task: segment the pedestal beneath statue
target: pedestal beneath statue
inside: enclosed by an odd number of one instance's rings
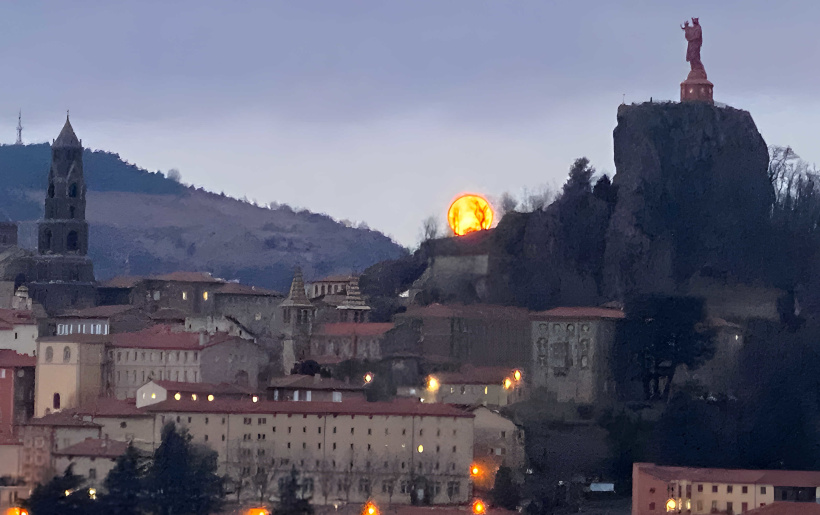
[[[701,70],[692,70],[689,74],[686,80],[681,83],[681,91],[680,98],[681,102],[690,101],[698,101],[713,104],[713,84],[707,78],[705,71]]]

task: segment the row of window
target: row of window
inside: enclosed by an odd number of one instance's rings
[[[54,358],[54,351],[51,346],[47,346],[45,352],[44,359],[46,363],[51,363]],[[65,346],[63,350],[63,362],[68,363],[71,358],[71,349],[69,346]]]
[[[161,298],[161,290],[154,290],[146,292],[146,300],[151,301],[149,300],[159,301]],[[183,301],[188,300],[189,296],[188,291],[181,291],[181,297]],[[209,298],[209,292],[205,290],[202,294],[202,299],[206,302]]]
[[[179,370],[169,370],[166,374],[162,368],[157,370],[141,371],[140,379],[138,382],[138,377],[137,370],[125,371],[117,371],[116,376],[116,383],[118,386],[126,383],[134,385],[142,385],[151,380],[163,380],[187,382],[191,379],[191,382],[198,382],[198,372],[195,370],[191,371],[190,376],[188,370],[182,370],[182,375]],[[123,373],[125,378],[123,382]]]
[[[103,335],[108,334],[108,324],[82,323],[78,323],[75,328],[75,324],[57,324],[57,335],[62,335],[79,334],[90,334]]]
[[[243,425],[253,425],[253,417],[243,417]],[[259,417],[256,421],[257,425],[267,425],[267,417]],[[292,434],[293,426],[287,426],[287,434]],[[367,428],[367,435],[373,435],[373,428]],[[419,437],[424,436],[424,429],[418,429]],[[322,426],[317,426],[317,434],[322,434]],[[338,426],[333,426],[332,431],[333,434],[337,434]],[[390,435],[389,428],[384,428],[384,435]],[[441,429],[436,429],[436,436],[441,437]],[[351,436],[355,434],[355,428],[351,427],[350,432]],[[307,426],[302,426],[303,433],[307,433]],[[407,435],[407,429],[402,429],[402,435]],[[452,435],[457,436],[457,430],[453,428]],[[276,432],[276,426],[272,426],[272,432]],[[506,431],[501,431],[502,437],[505,437]]]
[[[565,327],[560,323],[552,323],[552,333],[558,333]],[[541,333],[547,333],[549,328],[549,323],[542,323],[538,325]],[[566,331],[571,334],[575,333],[576,326],[572,323],[568,323],[566,326]],[[590,327],[588,323],[580,324],[580,330],[585,333],[590,331]]]
[[[157,357],[157,352],[149,352],[143,351],[141,352],[135,350],[132,355],[132,351],[116,351],[116,362],[126,361],[124,362],[132,361],[153,362]],[[190,356],[192,364],[198,362],[198,352],[192,352],[189,356],[189,352],[176,351],[167,353],[167,362],[188,363]],[[158,353],[160,362],[166,361],[166,353],[162,351]],[[114,351],[109,351],[109,358],[114,359]]]

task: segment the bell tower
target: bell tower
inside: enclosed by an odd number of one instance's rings
[[[71,254],[85,256],[88,251],[88,224],[85,219],[87,189],[84,180],[82,155],[83,148],[67,117],[65,124],[56,140],[52,144],[52,160],[48,178],[48,185],[46,194],[44,220],[39,225],[38,251],[40,255],[55,254]]]
[[[59,135],[52,143],[52,156],[47,185],[44,216],[38,226],[38,254],[34,260],[33,280],[28,285],[32,298],[43,305],[49,314],[96,305],[96,292],[93,265],[88,256],[89,227],[86,218],[86,187],[83,170],[83,148],[73,129],[67,116],[66,121]]]

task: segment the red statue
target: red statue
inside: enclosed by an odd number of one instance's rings
[[[688,42],[686,57],[687,62],[689,62],[691,67],[690,78],[706,78],[706,73],[700,57],[700,52],[702,44],[702,29],[697,18],[692,18],[692,27],[687,20],[681,28],[685,32],[685,37]]]

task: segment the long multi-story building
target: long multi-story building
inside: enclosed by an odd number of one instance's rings
[[[361,502],[371,498],[383,502],[408,503],[420,490],[433,504],[465,503],[470,497],[470,468],[473,456],[473,414],[444,404],[431,405],[412,401],[376,402],[285,402],[281,401],[214,399],[198,396],[196,400],[181,396],[144,407],[157,417],[155,440],[159,440],[162,426],[171,421],[187,429],[194,442],[208,445],[219,453],[220,472],[232,478],[234,485],[253,480],[257,496],[276,495],[278,483],[295,467],[301,472],[309,493],[318,502]]]
[[[633,472],[632,515],[653,515],[658,513],[721,514],[744,513],[776,502],[817,503],[820,496],[820,472],[811,471],[763,470],[737,470],[660,466],[650,463],[634,463]]]

